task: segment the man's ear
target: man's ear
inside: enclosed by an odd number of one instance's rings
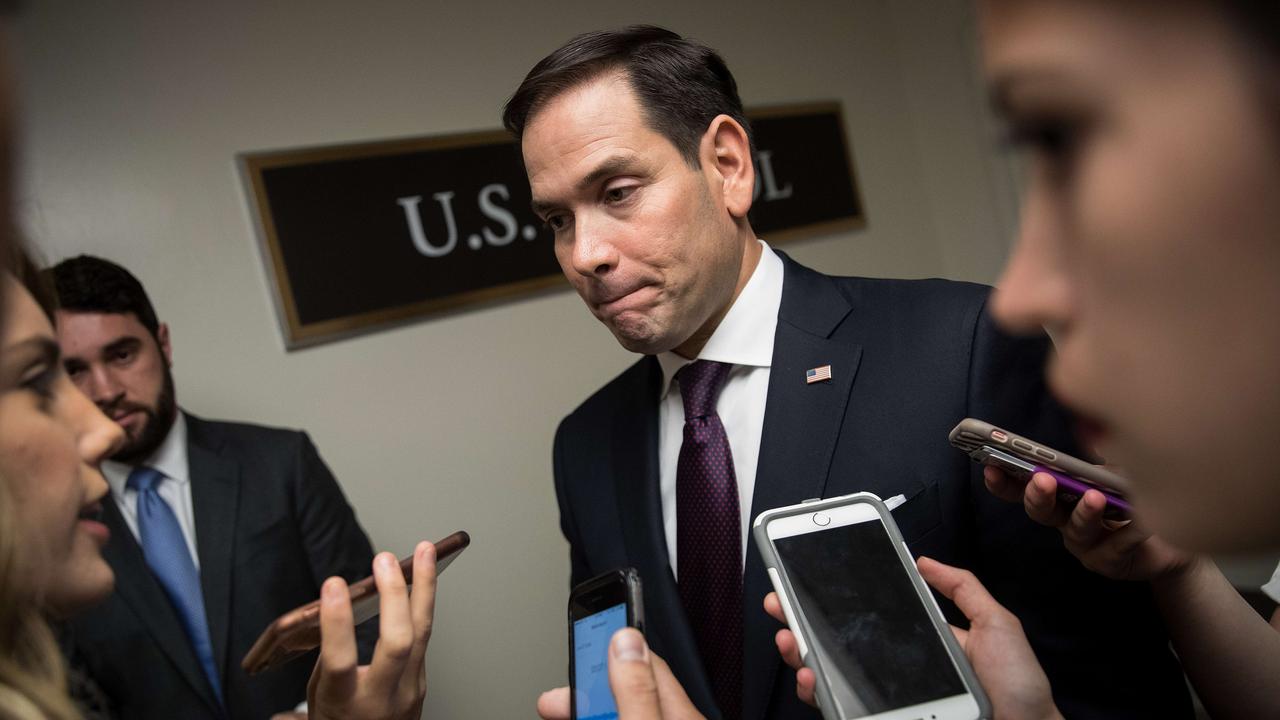
[[[169,329],[166,322],[158,324],[156,336],[157,342],[167,365],[172,367],[172,356]]]
[[[703,139],[703,163],[721,178],[721,190],[726,208],[735,219],[745,219],[753,201],[755,176],[750,144],[746,130],[730,116],[722,114],[713,119]]]

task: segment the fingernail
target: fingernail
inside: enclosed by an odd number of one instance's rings
[[[377,558],[378,563],[383,570],[392,570],[396,564],[394,557],[388,553],[382,553]]]
[[[628,662],[643,662],[646,658],[647,649],[642,635],[635,629],[625,628],[615,633],[612,642],[612,651],[616,660]]]
[[[322,595],[324,599],[332,601],[340,598],[341,592],[341,583],[335,578],[331,578],[322,585]]]

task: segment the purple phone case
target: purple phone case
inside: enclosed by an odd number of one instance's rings
[[[1101,492],[1107,500],[1103,515],[1105,519],[1122,520],[1130,518],[1132,509],[1128,502],[1114,493],[1098,486],[1083,481],[1043,465],[1037,465],[1033,471],[1046,473],[1054,477],[1058,484],[1057,496],[1073,505],[1080,500],[1086,491],[1092,489]]]

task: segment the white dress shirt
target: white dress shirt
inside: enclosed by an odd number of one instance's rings
[[[728,363],[734,365],[716,402],[716,410],[728,437],[737,483],[742,534],[742,559],[744,563],[773,350],[775,332],[783,285],[783,263],[764,241],[759,240],[762,252],[757,265],[747,283],[696,359]],[[679,385],[673,381],[676,372],[692,361],[670,351],[656,355],[664,375],[659,405],[659,437],[658,444],[661,504],[669,559],[673,573],[678,575],[676,481],[678,458],[683,439],[684,411]]]
[[[157,485],[157,492],[173,511],[182,530],[189,552],[198,572],[200,563],[197,551],[187,446],[187,428],[184,415],[180,411],[164,442],[141,465],[153,468],[163,474],[166,478]],[[139,531],[137,506],[138,492],[125,486],[134,466],[112,461],[105,461],[102,465],[103,472],[111,488],[112,494],[128,526],[136,540],[141,544]]]

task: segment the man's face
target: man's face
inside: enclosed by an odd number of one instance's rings
[[[700,153],[702,168],[692,168],[669,140],[646,125],[641,108],[623,73],[609,73],[561,93],[533,115],[522,136],[524,160],[532,191],[534,210],[555,232],[555,251],[563,272],[590,309],[628,351],[650,354],[674,350],[695,355],[732,303],[743,267],[744,245],[734,218],[725,206],[725,183],[717,169],[713,137],[703,137]]]
[[[167,325],[160,325],[156,338],[140,323],[134,314],[59,311],[56,315],[56,329],[66,371],[74,383],[110,418],[121,426],[126,436],[125,442],[112,459],[124,462],[136,462],[148,456],[163,442],[175,418],[176,406],[173,381],[169,366],[171,358]]]

